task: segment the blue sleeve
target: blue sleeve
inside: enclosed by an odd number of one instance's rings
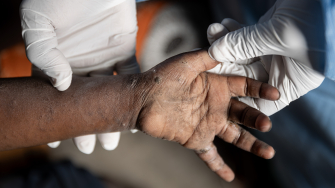
[[[335,0],[322,0],[323,13],[324,15],[326,30],[326,37],[327,41],[326,48],[327,50],[325,68],[325,73],[324,71],[325,76],[334,81],[335,81]]]

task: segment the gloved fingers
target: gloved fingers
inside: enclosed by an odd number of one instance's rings
[[[49,18],[29,9],[21,9],[21,17],[22,33],[26,48],[26,52],[27,56],[31,63],[32,63],[50,77],[50,80],[54,86],[60,91],[64,91],[70,86],[72,78],[72,70],[67,60],[61,51],[57,50],[58,44],[57,37],[52,22]]]
[[[45,42],[39,42],[41,43],[36,43],[26,50],[27,54],[27,56],[32,63],[38,68],[46,74],[49,78],[54,87],[56,87],[59,91],[63,91],[67,89],[70,85],[72,80],[72,70],[68,62],[61,52],[57,49],[52,49],[50,50],[44,54],[44,49],[40,49],[39,45],[43,46],[47,44],[41,44]]]
[[[259,81],[264,83],[268,83],[269,79],[269,74],[265,68],[263,63],[259,61],[257,61],[247,65],[242,65],[246,72],[246,77]],[[235,72],[232,72],[232,74],[235,74]]]
[[[90,135],[88,135],[76,137],[73,140],[78,149],[83,153],[87,154],[91,154],[94,150],[96,141],[96,135],[94,134]]]
[[[54,142],[48,143],[47,145],[51,148],[56,148],[60,145],[61,141],[56,141]]]
[[[289,57],[281,56],[272,56],[271,63],[269,78],[269,83],[277,87],[281,91],[282,95],[280,100],[287,105],[301,96],[314,89],[321,85],[325,77],[313,69],[308,67],[297,61]]]
[[[221,24],[230,32],[235,31],[242,28],[242,25],[235,20],[230,18],[226,18],[222,20]],[[250,64],[254,62],[259,60],[259,57],[254,57],[256,58],[252,58],[243,60],[238,60],[232,63],[241,64]]]
[[[231,169],[223,160],[219,154],[218,154],[216,146],[212,143],[210,143],[210,145],[203,149],[196,151],[196,152],[201,159],[206,163],[209,168],[217,174],[223,179],[229,182],[231,182],[234,178],[235,177],[234,173]]]
[[[36,53],[40,53],[37,48],[32,47],[31,48],[27,50],[27,56],[31,62],[48,76],[50,80],[54,87],[61,91],[68,89],[71,84],[72,78],[72,70],[68,62],[61,52],[59,50],[55,49],[50,50],[48,53],[41,55],[38,57],[33,57],[32,53],[33,54]]]
[[[276,101],[270,101],[266,100],[249,98],[250,97],[239,98],[240,101],[254,108],[258,109],[267,115],[271,115],[275,113],[283,108],[293,101],[297,99],[308,92],[316,88],[321,84],[324,79],[324,76],[312,69],[298,62],[291,58],[277,55],[271,56],[263,56],[262,60],[264,63],[264,67],[257,65],[257,62],[244,67],[252,67],[252,71],[249,71],[255,74],[255,79],[269,83],[269,84],[276,87],[280,93],[280,99]],[[248,72],[247,74],[248,78],[249,76]],[[259,66],[258,68],[255,66]]]
[[[249,106],[235,99],[232,99],[231,101],[228,120],[229,120],[236,123],[245,125],[246,126],[251,128],[256,129],[262,132],[267,132],[271,130],[272,124],[269,118],[264,114],[256,109]]]
[[[220,63],[212,69],[208,70],[207,72],[218,74],[221,74],[227,76],[235,75],[236,76],[242,76],[246,77],[247,73],[245,69],[242,65],[231,63]]]
[[[129,130],[133,133],[135,133],[139,131],[136,129],[133,129]]]
[[[228,33],[232,31],[238,30],[239,29],[243,27],[235,20],[228,18],[226,18],[222,20],[221,24],[217,23],[214,23],[209,26],[207,32],[207,36],[208,40],[211,45],[218,39],[224,36]],[[249,64],[253,62],[257,61],[260,59],[257,57],[253,58],[252,58],[244,60],[238,60],[233,63],[242,64]],[[212,55],[209,52],[210,56]]]
[[[120,138],[120,132],[115,132],[111,133],[108,133],[98,134],[98,138],[103,148],[108,151],[113,150],[118,146]]]
[[[270,159],[274,156],[275,152],[273,148],[267,144],[261,141],[256,138],[250,133],[235,123],[233,122],[228,122],[227,126],[223,128],[221,132],[217,135],[219,137],[225,141],[234,145],[237,147],[242,149],[248,152],[250,152],[258,156],[266,159]]]
[[[243,27],[235,20],[228,18],[224,18],[221,23],[214,23],[209,26],[207,30],[207,37],[210,44],[211,44],[218,39],[224,36],[228,33],[232,31],[238,30],[239,29]]]
[[[208,42],[209,42],[211,46],[214,42],[215,41],[225,35],[229,32],[227,28],[225,28],[225,26],[219,23],[214,23],[210,25],[207,30],[207,36]]]
[[[232,62],[241,61],[249,59],[266,55],[284,55],[284,53],[294,54],[294,52],[288,52],[288,47],[293,46],[298,46],[293,44],[293,42],[297,42],[299,47],[303,47],[299,44],[303,42],[299,36],[297,32],[291,32],[290,35],[278,35],[278,29],[286,26],[277,19],[270,19],[269,21],[250,26],[244,27],[235,31],[229,33],[214,42],[211,46],[208,51],[212,58],[218,61],[223,62]],[[233,25],[229,27],[236,29],[237,28],[234,22],[228,21],[224,24]],[[296,36],[293,41],[292,36]],[[224,26],[228,29],[229,26]]]
[[[230,18],[226,18],[222,20],[221,23],[221,24],[225,26],[229,32],[235,31],[243,27],[242,26],[242,25],[235,20]]]
[[[56,89],[60,91],[64,91],[68,89],[70,87],[72,80],[72,71],[67,68],[69,70],[65,71],[57,72],[53,70],[47,71],[49,70],[44,70],[45,74],[48,75],[51,81],[51,82]]]

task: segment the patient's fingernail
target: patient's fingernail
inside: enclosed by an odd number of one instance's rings
[[[272,159],[274,157],[275,153],[275,151],[273,147],[269,146],[270,147],[268,151],[263,157],[266,159]]]
[[[280,97],[280,93],[278,89],[268,84],[264,83],[261,85],[260,96],[261,98],[269,100],[278,100]]]
[[[255,122],[255,125],[256,129],[262,132],[266,132],[270,131],[272,127],[272,123],[269,117],[263,114],[262,114],[258,116]]]
[[[277,99],[278,101],[281,97],[281,94],[279,90],[277,88],[278,92],[278,96],[279,95]]]

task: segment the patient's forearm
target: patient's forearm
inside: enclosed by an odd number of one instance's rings
[[[52,87],[49,81],[44,78],[28,78],[0,79],[0,150],[5,150],[47,143],[47,142],[66,139],[81,135],[105,132],[121,131],[127,129],[134,128],[141,105],[142,96],[136,94],[136,84],[129,84],[134,79],[140,76],[116,76],[104,78],[73,78],[71,87],[67,91],[61,92]]]

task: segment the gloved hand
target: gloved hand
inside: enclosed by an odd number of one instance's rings
[[[245,76],[265,82],[267,82],[271,85],[277,87],[281,94],[280,100],[273,102],[261,99],[240,98],[240,100],[268,115],[275,113],[303,95],[319,86],[325,77],[310,67],[317,68],[316,64],[324,61],[325,52],[320,23],[322,23],[322,19],[321,8],[319,2],[312,0],[280,0],[259,20],[258,24],[242,28],[236,21],[229,19],[224,19],[221,24],[213,24],[208,27],[208,39],[211,45],[208,51],[212,58],[223,63],[210,71],[212,72],[229,75],[236,75]]]
[[[27,57],[32,63],[50,77],[51,83],[60,91],[64,91],[70,86],[72,78],[72,72],[77,75],[84,76],[92,76],[113,75],[113,70],[120,74],[130,74],[139,72],[139,67],[134,56],[135,52],[135,45],[137,29],[135,1],[131,0],[112,0],[108,1],[100,0],[76,0],[72,1],[62,0],[52,1],[24,0],[21,5],[20,12],[23,38],[25,42]],[[93,152],[95,145],[95,135],[88,135],[73,139],[79,150],[87,154]],[[97,135],[103,147],[108,150],[113,150],[118,144],[120,133],[106,133],[106,134]],[[57,147],[60,142],[49,143],[49,147]]]

